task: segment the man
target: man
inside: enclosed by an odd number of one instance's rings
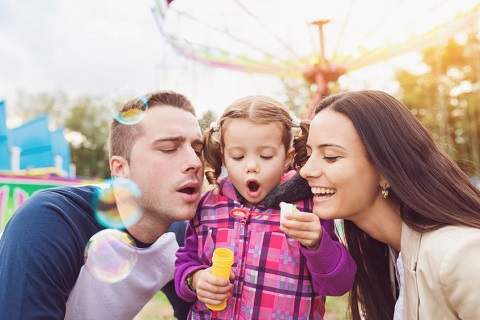
[[[174,234],[167,231],[174,221],[190,220],[194,215],[201,191],[203,171],[202,154],[203,144],[201,132],[191,103],[182,95],[172,92],[156,92],[147,96],[148,109],[143,100],[133,100],[123,107],[124,111],[135,109],[145,112],[145,116],[138,124],[126,125],[114,120],[110,127],[110,169],[113,177],[129,179],[136,183],[141,191],[140,205],[143,209],[143,215],[137,223],[127,228],[126,232],[131,235],[138,248],[136,265],[125,279],[112,283],[105,282],[95,278],[85,265],[84,256],[85,247],[91,236],[104,229],[95,219],[92,204],[95,186],[64,187],[44,190],[28,199],[17,211],[8,223],[0,240],[0,319],[132,319],[160,288],[173,279],[175,254],[178,247]],[[188,310],[188,306],[183,306],[178,309]]]

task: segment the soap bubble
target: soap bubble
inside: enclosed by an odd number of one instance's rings
[[[105,229],[98,232],[91,237],[86,246],[84,256],[85,262],[85,266],[95,278],[101,281],[111,283],[117,282],[125,278],[129,275],[136,263],[137,259],[137,248],[131,236],[124,232],[114,229]]]
[[[132,180],[121,178],[114,178],[106,181],[106,187],[95,189],[93,198],[92,205],[95,210],[94,215],[97,221],[103,226],[107,228],[125,229],[137,223],[141,217],[143,213],[139,202],[141,193],[139,187]]]
[[[139,122],[143,119],[148,108],[148,102],[146,96],[135,89],[126,87],[118,90],[113,94],[111,102],[111,110],[114,117],[117,121],[123,124],[130,125],[135,124]],[[135,108],[128,110],[122,111],[122,109],[127,103],[127,102],[134,100],[137,100],[143,106],[139,109]]]

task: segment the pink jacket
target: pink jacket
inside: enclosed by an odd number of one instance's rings
[[[322,221],[323,233],[320,246],[316,252],[311,252],[295,240],[287,236],[280,229],[279,207],[269,208],[261,205],[248,208],[239,202],[236,192],[228,177],[221,182],[220,188],[207,191],[202,197],[195,217],[190,222],[186,232],[185,247],[180,248],[177,254],[175,277],[176,290],[180,297],[188,301],[196,301],[196,294],[185,285],[185,280],[188,275],[199,269],[210,267],[214,249],[218,247],[226,247],[234,251],[234,289],[227,302],[227,308],[222,311],[212,312],[201,302],[197,300],[191,310],[191,319],[264,319],[284,317],[291,319],[323,319],[325,295],[343,295],[351,288],[357,267],[348,252],[335,235],[333,221]],[[305,198],[296,202],[299,211],[312,212],[312,198]],[[288,180],[292,174],[285,175],[284,180]]]

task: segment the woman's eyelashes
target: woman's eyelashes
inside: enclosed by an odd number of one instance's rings
[[[323,156],[323,159],[328,163],[332,163],[338,160],[339,157],[340,159],[340,156]]]
[[[334,156],[320,155],[323,160],[324,160],[328,163],[332,163],[338,160],[341,156]],[[307,152],[306,157],[307,160],[309,160],[312,155],[312,153],[311,152]]]

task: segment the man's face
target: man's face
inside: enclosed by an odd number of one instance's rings
[[[141,201],[144,211],[144,218],[151,222],[157,221],[164,222],[170,222],[190,219],[194,216],[202,188],[203,176],[203,163],[201,157],[203,147],[201,131],[197,120],[191,113],[177,108],[166,106],[155,106],[149,108],[145,117],[141,122],[144,132],[135,142],[132,149],[126,177],[135,182],[139,187],[142,193]]]

